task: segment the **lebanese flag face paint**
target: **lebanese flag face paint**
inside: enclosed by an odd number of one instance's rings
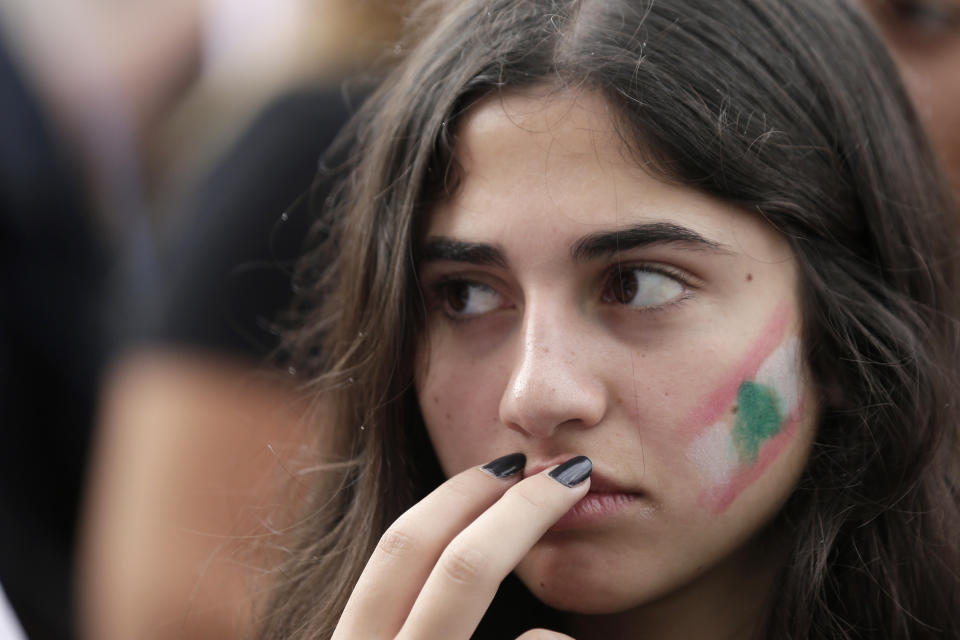
[[[709,421],[698,424],[687,450],[687,456],[702,471],[706,485],[700,497],[701,504],[716,514],[725,510],[746,487],[750,485],[779,454],[792,436],[801,413],[801,360],[799,339],[794,335],[784,336],[787,313],[782,308],[774,316],[755,346],[730,378],[726,380],[694,414],[694,419],[707,417]]]

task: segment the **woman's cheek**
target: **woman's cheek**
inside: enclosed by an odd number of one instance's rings
[[[736,372],[732,380],[725,381],[723,386],[732,397],[722,415],[702,426],[687,445],[686,455],[698,470],[703,484],[699,498],[701,505],[714,513],[724,512],[741,493],[763,476],[764,472],[782,453],[794,437],[804,412],[803,380],[799,338],[790,336],[781,341],[750,375],[744,376],[742,371]]]
[[[778,306],[766,321],[762,330],[741,357],[683,420],[681,432],[686,459],[693,465],[700,484],[698,500],[702,507],[715,514],[723,513],[740,495],[757,481],[793,440],[805,413],[805,377],[799,339],[794,331],[796,316],[790,304],[785,303]]]
[[[490,376],[485,376],[473,367],[450,368],[434,359],[432,369],[424,378],[418,392],[421,410],[431,442],[445,472],[448,476],[501,454],[497,448],[496,434],[499,421],[498,409],[500,396],[492,387]]]

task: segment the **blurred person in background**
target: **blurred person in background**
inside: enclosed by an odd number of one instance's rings
[[[70,585],[78,502],[86,468],[86,454],[102,371],[112,340],[110,290],[130,286],[151,286],[152,252],[139,160],[142,135],[180,90],[192,64],[190,19],[176,0],[141,22],[148,7],[130,7],[110,18],[91,3],[9,0],[0,7],[0,309],[0,542],[0,581],[29,637],[38,640],[72,638]]]
[[[960,94],[960,0],[861,0],[890,46],[919,113],[956,193],[960,193]]]
[[[99,372],[102,366],[104,338],[98,314],[110,258],[62,140],[56,136],[7,50],[0,51],[0,307],[3,311],[0,320],[0,581],[24,626],[34,638],[68,638],[69,578],[76,512]]]
[[[353,78],[366,76],[371,60],[391,49],[405,5],[397,2],[234,2],[218,0],[204,4],[200,72],[196,83],[160,125],[147,156],[154,205],[162,222],[159,285],[152,299],[129,305],[145,313],[131,319],[131,338],[111,364],[102,396],[101,416],[89,486],[78,585],[81,637],[100,640],[136,638],[231,638],[241,636],[249,618],[257,575],[271,561],[252,552],[258,540],[295,518],[281,508],[290,498],[273,493],[281,478],[298,471],[297,455],[306,441],[292,375],[262,364],[276,347],[275,318],[291,297],[289,273],[310,225],[309,207],[325,197],[326,180],[301,199],[317,173],[318,160],[356,103]]]

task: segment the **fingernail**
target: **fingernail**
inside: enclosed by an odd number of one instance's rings
[[[549,476],[567,487],[573,487],[579,484],[589,477],[592,471],[592,462],[587,456],[577,456],[563,463],[550,472]]]
[[[526,461],[526,456],[522,453],[514,453],[495,459],[480,468],[496,478],[505,478],[520,472],[525,467]]]

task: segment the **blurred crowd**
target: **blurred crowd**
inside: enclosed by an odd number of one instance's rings
[[[259,575],[270,562],[270,547],[255,544],[298,516],[276,489],[309,462],[300,458],[312,434],[304,423],[292,375],[274,358],[283,311],[291,299],[290,273],[315,211],[330,190],[328,147],[391,57],[410,4],[399,0],[0,0],[0,584],[21,626],[32,639],[239,638],[254,612]],[[947,176],[960,191],[960,0],[860,0],[890,44]]]

